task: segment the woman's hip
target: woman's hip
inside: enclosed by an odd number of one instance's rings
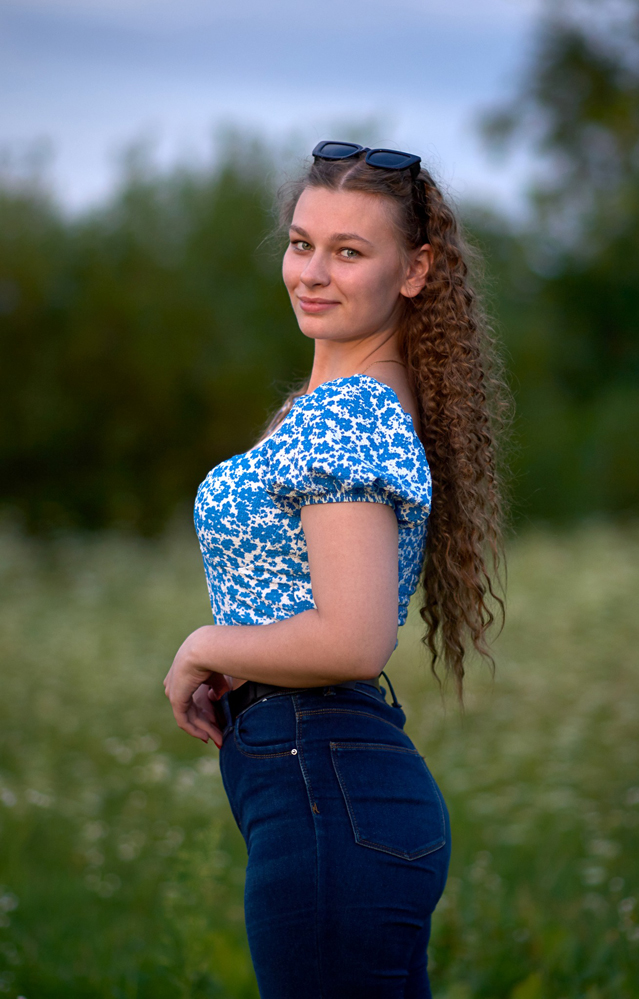
[[[291,823],[329,851],[351,845],[411,864],[446,847],[449,840],[448,816],[444,800],[422,756],[404,731],[405,716],[401,708],[387,704],[379,692],[372,696],[353,689],[323,696],[290,694],[281,695],[253,704],[226,729],[220,759],[223,781],[236,819],[250,851],[258,834],[275,843]]]
[[[404,996],[403,984],[413,978],[425,981],[425,945],[430,917],[444,887],[451,848],[447,809],[425,762],[404,731],[404,713],[381,700],[349,691],[324,697],[286,695],[252,706],[226,731],[220,758],[223,779],[235,818],[246,841],[249,857],[245,892],[246,926],[262,995],[282,997],[298,995],[298,984],[288,962],[293,953],[307,982],[308,996]],[[319,984],[317,994],[309,985],[314,976]],[[420,987],[414,995],[427,995]]]
[[[397,999],[406,995],[428,997],[425,950],[431,915],[443,890],[451,851],[447,808],[424,760],[404,731],[404,712],[386,703],[381,695],[355,691],[321,695],[281,695],[251,706],[226,729],[220,757],[222,775],[233,813],[246,842],[249,856],[245,893],[246,928],[262,996],[283,999],[331,995],[331,999]]]

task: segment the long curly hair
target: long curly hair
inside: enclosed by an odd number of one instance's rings
[[[466,244],[454,212],[428,171],[422,168],[415,180],[407,170],[391,171],[367,165],[362,158],[337,161],[316,160],[301,179],[284,184],[278,194],[281,230],[288,230],[298,198],[306,187],[359,191],[392,199],[399,247],[405,253],[429,242],[434,256],[425,287],[415,298],[404,298],[398,329],[399,352],[406,365],[419,408],[422,441],[432,473],[433,491],[423,571],[419,582],[424,592],[420,614],[426,625],[423,641],[431,655],[431,666],[436,676],[439,661],[453,679],[461,699],[467,652],[473,647],[494,666],[486,635],[498,614],[503,625],[504,607],[500,570],[503,560],[503,501],[496,459],[498,443],[509,421],[510,396],[504,381],[495,340],[469,281],[468,261],[476,255]],[[272,432],[308,385],[308,380],[290,394],[265,431]]]

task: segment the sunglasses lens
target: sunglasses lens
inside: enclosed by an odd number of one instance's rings
[[[354,143],[328,142],[319,143],[313,151],[313,155],[321,158],[332,159],[338,159],[347,158],[361,151],[362,147]]]
[[[380,150],[369,153],[367,161],[370,165],[387,169],[402,169],[412,165],[415,159],[413,155],[387,150]]]

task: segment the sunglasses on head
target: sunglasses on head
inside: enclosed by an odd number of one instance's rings
[[[340,160],[366,153],[365,161],[368,165],[382,169],[393,170],[409,169],[413,178],[417,178],[420,168],[421,158],[416,155],[397,150],[378,148],[373,149],[353,143],[326,140],[318,143],[313,150],[312,154],[314,158],[328,160]]]

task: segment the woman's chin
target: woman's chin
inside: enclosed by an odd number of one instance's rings
[[[321,321],[326,317],[313,316],[315,317],[303,316],[298,316],[298,322],[301,332],[310,339],[330,339],[337,338],[337,332],[331,329],[331,324]]]

